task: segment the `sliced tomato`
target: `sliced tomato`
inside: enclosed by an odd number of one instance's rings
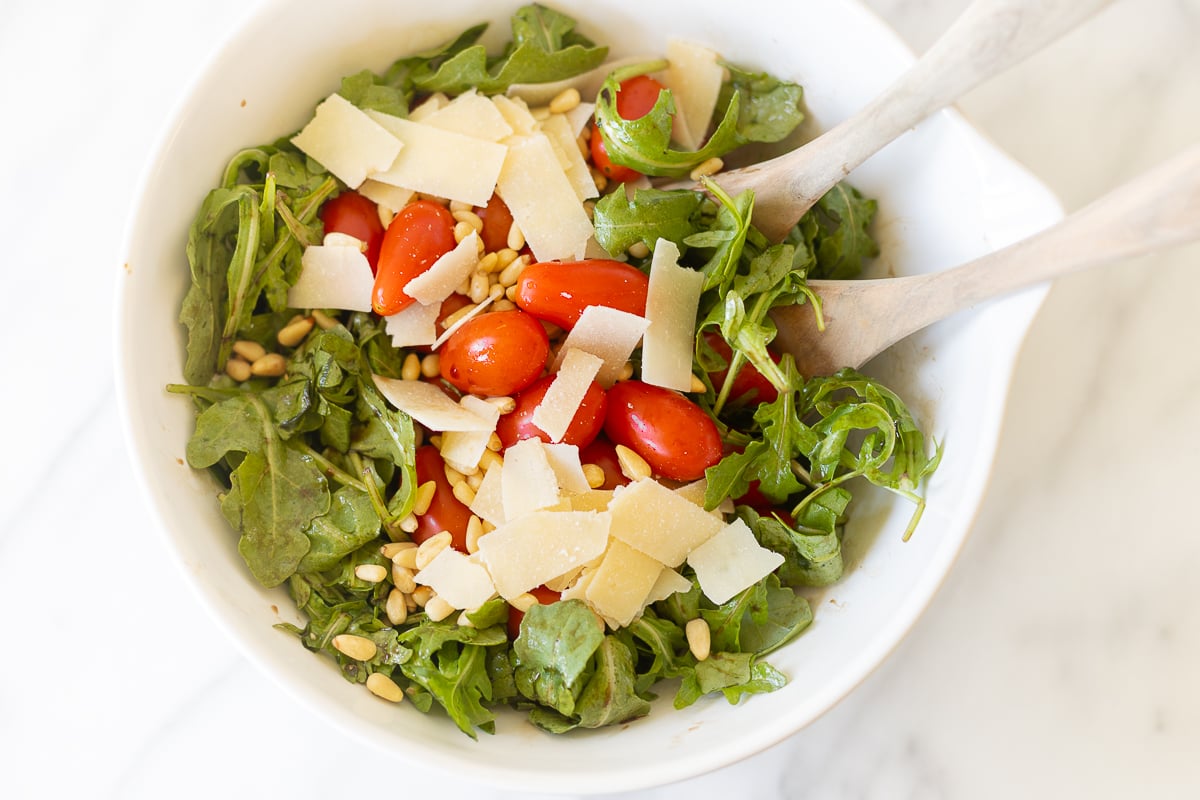
[[[408,282],[426,271],[436,260],[456,246],[454,235],[455,220],[447,208],[433,201],[421,200],[406,206],[398,212],[389,225],[383,237],[372,295],[372,309],[381,316],[390,316],[409,306],[414,300],[402,291]]]

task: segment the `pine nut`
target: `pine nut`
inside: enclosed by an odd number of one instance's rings
[[[476,493],[465,480],[454,486],[453,491],[454,496],[464,505],[469,506],[474,502]]]
[[[464,222],[470,225],[477,234],[483,230],[483,221],[473,210],[467,209],[466,210],[452,211],[452,215],[455,220],[460,223]]]
[[[301,343],[313,328],[315,323],[313,317],[304,317],[287,325],[278,332],[276,337],[279,344],[286,347],[295,347]]]
[[[627,251],[630,256],[641,259],[645,258],[650,255],[651,252],[648,246],[642,241],[638,241],[631,245]]]
[[[525,246],[526,240],[523,232],[515,221],[510,226],[506,240],[507,248],[515,251],[519,251]]]
[[[520,255],[517,251],[511,248],[506,248],[496,251],[497,261],[497,269],[502,270],[513,262]]]
[[[702,618],[696,618],[688,621],[685,627],[685,632],[690,651],[698,661],[705,661],[710,654],[711,642],[711,631],[706,621]]]
[[[537,597],[530,593],[526,592],[513,598],[509,601],[510,605],[523,613],[527,612],[535,605],[539,604]]]
[[[395,703],[401,702],[404,698],[403,690],[388,676],[379,672],[373,672],[366,678],[366,688],[379,698]]]
[[[419,526],[419,522],[415,514],[411,513],[398,522],[400,529],[406,533],[410,534],[416,531]]]
[[[440,451],[442,444],[443,440],[441,434],[433,434],[429,436],[429,441],[428,443],[432,445]]]
[[[386,614],[390,623],[394,626],[398,626],[403,624],[407,620],[408,610],[406,597],[404,593],[398,589],[393,588],[389,593],[385,606]]]
[[[518,288],[516,284],[514,284],[506,288],[504,300],[499,302],[504,302],[515,303]]]
[[[502,297],[493,303],[493,310],[498,312],[501,311],[510,311],[517,309],[516,303],[506,297]],[[510,288],[516,289],[515,286]]]
[[[498,395],[487,398],[486,401],[494,405],[499,411],[501,415],[511,413],[515,408],[515,400],[509,396]]]
[[[481,272],[490,273],[497,270],[499,262],[497,252],[491,252],[482,257],[478,263],[476,268]]]
[[[362,564],[355,567],[355,576],[359,579],[369,583],[378,583],[383,581],[387,576],[388,572],[387,568],[377,564]]]
[[[364,637],[352,634],[341,634],[334,637],[331,643],[335,649],[350,658],[360,661],[368,661],[375,657],[378,649],[373,641]]]
[[[435,621],[440,621],[445,619],[454,613],[456,609],[441,597],[433,594],[426,602],[424,606],[425,613],[430,620]]]
[[[454,229],[454,237],[456,242],[460,243],[467,237],[476,232],[474,226],[467,222],[456,222]]]
[[[469,304],[459,309],[445,318],[441,323],[443,330],[449,329],[451,327],[467,315],[475,310],[477,306],[474,304]],[[468,281],[467,292],[459,292],[466,295],[469,291],[469,278]],[[435,376],[425,376],[429,378]]]
[[[548,107],[549,111],[553,114],[563,114],[577,107],[581,101],[580,93],[576,88],[570,87],[561,92],[550,101]]]
[[[616,454],[622,473],[632,481],[650,477],[652,470],[644,458],[634,451],[623,445],[616,445]]]
[[[250,340],[237,340],[232,346],[232,351],[243,358],[246,362],[253,363],[268,353],[263,346],[257,342]]]
[[[497,275],[493,274],[491,276],[495,281],[490,282],[487,296],[495,302],[504,298],[506,288],[499,283]]]
[[[417,547],[414,543],[411,548],[404,549],[397,552],[392,556],[392,565],[415,571],[416,565]]]
[[[550,116],[550,109],[545,106],[541,106],[530,109],[530,113],[533,118],[538,121],[543,121]]]
[[[691,384],[689,392],[694,393],[704,393],[707,391],[707,387],[702,379],[693,374],[691,377]]]
[[[282,355],[275,353],[268,353],[251,364],[251,371],[253,375],[264,377],[278,377],[283,375],[286,371],[286,360]]]
[[[411,594],[416,590],[417,586],[413,571],[406,567],[393,563],[392,568],[392,579],[395,589],[404,594]]]
[[[607,178],[600,171],[593,167],[591,170],[591,175],[595,186],[598,191],[602,192],[607,188],[608,182]]]
[[[313,318],[318,326],[323,330],[329,330],[341,324],[337,318],[329,315],[318,309],[313,309],[311,313]]]
[[[453,213],[461,211],[469,211],[473,212],[474,206],[471,204],[464,201],[456,200],[451,200],[449,204],[449,210]]]
[[[416,554],[416,568],[419,570],[423,569],[437,557],[440,553],[451,545],[452,535],[447,531],[441,531],[423,542],[418,546]]]
[[[419,586],[410,596],[414,603],[414,607],[424,607],[433,595],[433,590],[427,586]]]
[[[440,359],[438,354],[434,353],[424,357],[421,362],[421,374],[423,377],[430,378],[438,377],[440,374]]]
[[[582,464],[583,473],[590,488],[596,489],[602,487],[606,477],[603,468],[596,464],[592,463]]]
[[[576,142],[578,148],[581,155],[584,159],[586,161],[591,158],[589,132],[587,128],[577,137]]]
[[[243,382],[252,378],[251,366],[248,362],[240,358],[235,357],[228,360],[225,366],[225,371],[228,376],[238,382]]]
[[[617,378],[617,381],[624,381],[632,378],[634,369],[631,362],[626,362],[623,366]]]
[[[447,481],[452,488],[466,479],[466,475],[448,464],[443,463],[444,473]]]
[[[402,380],[418,380],[421,376],[421,358],[415,353],[409,353],[402,364],[401,375]]]
[[[468,294],[472,302],[476,304],[481,303],[489,297],[490,283],[488,274],[477,271],[471,276]]]
[[[427,513],[436,492],[437,486],[435,481],[431,480],[421,484],[417,487],[412,514],[421,515]]]
[[[377,215],[382,227],[386,230],[395,216],[395,212],[391,209],[381,204],[377,206]]]
[[[480,458],[480,469],[485,472],[490,470],[495,467],[500,467],[503,463],[503,459],[499,454],[498,450],[493,450],[489,447]]]
[[[482,481],[483,477],[483,473],[477,469],[474,473],[466,476],[465,482],[472,490],[477,492]]]
[[[724,166],[724,162],[719,157],[715,157],[710,158],[693,168],[689,175],[692,181],[698,181],[702,177],[712,175],[720,171]]]
[[[380,547],[380,554],[385,558],[390,560],[394,559],[397,554],[404,550],[415,549],[417,545],[409,540],[402,542],[392,542],[385,544]]]
[[[469,518],[466,529],[465,536],[465,542],[468,554],[472,554],[478,551],[478,542],[480,537],[484,535],[482,521],[478,516],[472,514]]]
[[[506,287],[516,284],[521,274],[529,263],[528,256],[523,255],[515,259],[501,271],[499,280],[500,284]]]
[[[464,610],[459,615],[455,623],[460,627],[471,628],[475,627],[469,618],[469,614],[468,611]]]
[[[503,449],[503,442],[497,433],[492,432],[485,446],[487,451],[498,453]]]

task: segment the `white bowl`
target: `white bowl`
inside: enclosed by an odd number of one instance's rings
[[[192,215],[234,151],[290,133],[305,122],[317,101],[336,88],[340,77],[366,67],[381,71],[397,57],[440,42],[476,21],[492,19],[491,42],[508,37],[508,15],[517,4],[456,0],[417,4],[382,0],[275,0],[267,3],[217,52],[186,96],[149,165],[127,236],[125,260],[131,267],[120,291],[117,325],[120,393],[130,448],[160,525],[200,598],[251,660],[314,711],[312,726],[335,723],[362,740],[416,764],[515,790],[584,793],[628,790],[679,780],[743,759],[794,733],[834,705],[888,655],[928,603],[963,544],[988,477],[1013,361],[1045,290],[1031,290],[936,326],[902,343],[867,369],[906,397],[922,425],[946,446],[944,462],[928,487],[928,509],[912,541],[900,541],[911,507],[887,494],[860,489],[846,539],[850,567],[840,584],[814,595],[815,623],[801,638],[769,658],[791,678],[785,689],[731,706],[722,699],[706,699],[681,712],[672,709],[668,690],[647,718],[619,727],[556,737],[535,730],[517,713],[502,713],[496,735],[469,741],[444,716],[386,704],[341,678],[331,661],[309,654],[292,637],[271,629],[281,619],[296,620],[285,592],[261,588],[243,565],[208,476],[184,466],[185,445],[194,423],[191,403],[163,391],[167,383],[180,381],[184,331],[176,319],[188,277],[183,245]],[[852,0],[781,4],[767,0],[743,0],[734,13],[723,0],[658,3],[612,0],[603,4],[561,0],[554,4],[579,19],[582,30],[620,55],[662,52],[668,34],[709,44],[735,63],[766,69],[804,84],[810,115],[826,128],[863,105],[912,62],[912,54],[882,23]],[[879,275],[940,270],[1038,230],[1062,216],[1053,196],[951,111],[937,114],[854,172],[852,182],[880,202],[877,233],[884,252],[872,269]]]

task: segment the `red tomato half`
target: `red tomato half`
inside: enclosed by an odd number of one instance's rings
[[[351,236],[365,243],[367,247],[365,254],[374,274],[376,270],[384,234],[384,228],[380,220],[376,204],[365,197],[353,191],[346,191],[323,203],[320,213],[326,235],[336,232]]]
[[[745,362],[735,376],[728,397],[731,401],[738,400],[752,407],[765,402],[772,402],[778,398],[778,392],[774,385],[749,362]],[[704,336],[706,341],[728,364],[732,356],[732,349],[719,333],[707,332]],[[709,373],[715,389],[719,392],[724,383],[728,368]],[[780,358],[771,352],[772,359],[778,363]]]
[[[573,327],[586,306],[601,305],[642,316],[645,312],[649,278],[637,268],[621,262],[605,259],[589,259],[575,262],[537,262],[525,268],[518,279],[515,301],[519,307],[537,317],[566,329]]]
[[[510,639],[516,639],[520,632],[520,626],[525,613],[510,605],[507,628]],[[549,589],[543,585],[530,590],[530,594],[538,599],[539,604],[546,605],[556,602],[561,598],[560,593]]]
[[[449,531],[452,536],[452,547],[466,553],[466,530],[472,511],[455,497],[445,474],[444,462],[437,448],[431,445],[423,445],[416,450],[415,460],[418,486],[432,480],[436,485],[435,494],[427,512],[417,516],[418,527],[411,535],[412,540],[418,544],[442,531]]]
[[[415,301],[402,291],[409,281],[423,273],[441,256],[456,246],[454,235],[455,220],[447,208],[432,201],[422,200],[407,205],[397,213],[384,234],[372,296],[372,307],[379,316],[389,316],[402,310]]]
[[[654,106],[663,88],[662,84],[647,75],[639,75],[621,82],[616,98],[616,109],[619,116],[626,120],[634,120],[645,116]],[[594,165],[609,179],[619,182],[630,182],[642,174],[631,168],[613,163],[609,158],[601,135],[598,128],[593,128],[590,140],[590,149]]]
[[[483,222],[483,229],[480,235],[484,243],[486,252],[493,252],[506,248],[508,236],[513,220],[512,214],[502,199],[497,195],[493,194],[484,208],[476,208],[475,212],[480,216]]]
[[[702,477],[706,468],[717,463],[722,458],[723,448],[718,429],[706,412],[682,394],[638,381],[631,380],[618,383],[609,390],[604,432],[613,443],[629,447],[645,459],[655,474],[675,480],[688,481]]]
[[[532,422],[533,413],[544,397],[555,376],[547,374],[514,396],[516,407],[512,412],[501,416],[496,431],[504,447],[508,447],[520,440],[534,438],[551,444],[551,438]],[[604,423],[606,400],[604,390],[593,380],[560,443],[577,445],[582,448],[591,442],[600,432]]]
[[[549,351],[549,340],[544,327],[534,316],[518,310],[486,313],[473,318],[458,328],[443,345],[440,354],[441,376],[461,391],[483,396],[500,396],[513,394],[532,384],[544,370]]]

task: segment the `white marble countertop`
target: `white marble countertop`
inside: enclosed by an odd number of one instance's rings
[[[109,318],[124,220],[143,162],[180,89],[249,4],[235,0],[181,3],[4,0],[0,5],[0,230],[6,245],[6,339],[0,402],[7,446],[0,477],[0,605],[9,616],[0,665],[0,797],[359,797],[378,792],[379,775],[354,742],[297,706],[238,654],[193,598],[151,522],[128,466],[115,402]],[[1059,281],[1032,328],[1016,373],[993,479],[972,536],[943,589],[905,643],[858,691],[809,728],[762,755],[708,776],[628,797],[883,798],[1200,797],[1200,609],[1200,527],[1193,507],[1200,449],[1200,247],[1192,246]],[[1051,49],[963,100],[966,115],[1049,184],[1071,209],[1200,139],[1200,0],[1123,0]],[[966,0],[869,0],[917,49],[926,47]],[[446,799],[510,796],[408,770],[403,791]]]

